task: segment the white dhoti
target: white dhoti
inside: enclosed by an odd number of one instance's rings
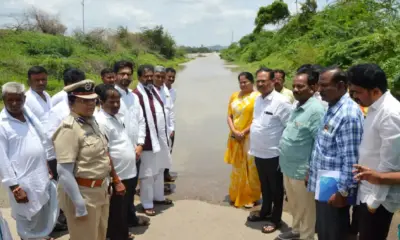
[[[140,186],[140,190],[141,192],[140,197],[142,205],[145,209],[149,209],[154,208],[153,201],[161,201],[165,200],[164,191],[164,177],[163,173],[165,168],[170,168],[172,162],[168,138],[166,131],[166,122],[162,106],[160,105],[158,101],[154,101],[157,122],[158,138],[160,147],[160,151],[155,153],[152,151],[143,151],[141,158],[141,164],[139,172]]]

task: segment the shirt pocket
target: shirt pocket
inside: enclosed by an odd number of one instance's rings
[[[312,136],[307,136],[308,132],[309,132],[308,125],[307,123],[295,121],[293,122],[292,122],[290,126],[287,126],[291,128],[290,131],[288,138],[293,141],[302,141],[305,136],[310,137]]]
[[[276,120],[277,117],[273,115],[273,113],[268,111],[264,111],[262,112],[261,121],[261,126],[265,127],[269,127],[273,125]]]

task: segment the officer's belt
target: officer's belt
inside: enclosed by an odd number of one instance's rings
[[[86,187],[90,188],[101,187],[104,181],[104,179],[96,179],[98,180],[90,179],[80,178],[76,178],[77,184],[80,186]]]

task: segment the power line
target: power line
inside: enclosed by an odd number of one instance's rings
[[[82,30],[84,34],[85,32],[85,22],[84,7],[84,0],[82,0],[81,5],[82,3]]]

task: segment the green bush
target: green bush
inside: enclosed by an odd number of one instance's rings
[[[221,58],[236,62],[252,72],[261,65],[267,66],[271,68],[281,68],[292,74],[299,66],[306,63],[319,64],[324,66],[339,65],[345,69],[351,65],[363,62],[370,62],[379,64],[386,72],[390,79],[400,73],[400,31],[400,16],[392,13],[400,11],[399,5],[395,2],[385,2],[369,0],[338,1],[327,6],[319,12],[315,12],[316,6],[314,1],[308,0],[302,5],[300,14],[291,16],[274,31],[263,30],[258,33],[252,33],[245,36],[236,43],[221,51]]]
[[[27,42],[26,47],[27,54],[34,56],[35,55],[51,55],[57,57],[69,57],[73,54],[74,50],[73,45],[65,38],[53,38],[45,39],[47,38],[40,39],[40,38]]]

